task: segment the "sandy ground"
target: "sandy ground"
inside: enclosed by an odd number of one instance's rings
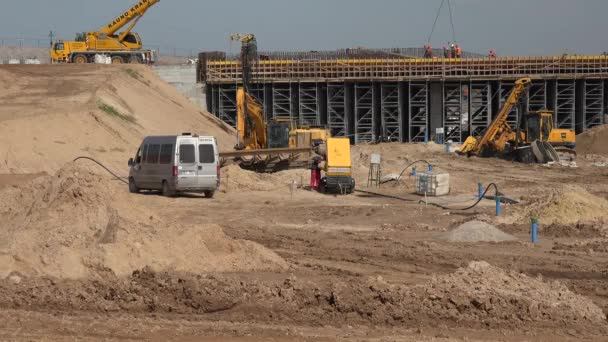
[[[384,144],[353,147],[353,160],[359,189],[399,196],[402,200],[359,193],[347,196],[321,195],[301,187],[292,192],[288,184],[307,182],[306,171],[294,170],[271,175],[257,175],[229,166],[224,169],[221,189],[212,200],[196,195],[166,198],[154,193],[129,194],[126,186],[92,165],[69,162],[67,144],[56,144],[58,160],[48,167],[39,166],[36,154],[26,152],[20,168],[6,168],[0,178],[0,340],[209,341],[559,341],[578,340],[603,341],[608,333],[608,247],[608,168],[596,164],[604,155],[579,156],[578,167],[523,165],[495,159],[467,158],[444,152],[443,146]],[[382,153],[384,174],[400,172],[409,163],[423,158],[434,165],[434,172],[449,172],[451,179],[451,195],[427,200],[452,208],[445,210],[421,201],[425,198],[413,194],[416,179],[406,171],[400,185],[386,184],[378,188],[367,188],[367,167],[371,153]],[[515,237],[516,241],[465,243],[448,242],[444,234],[471,220],[486,222]],[[471,210],[455,210],[474,203],[478,183],[495,183],[505,196],[521,202],[503,207],[500,218],[495,216],[495,201],[485,200]],[[126,164],[118,161],[131,152],[97,155],[121,175],[127,174]],[[539,244],[530,245],[529,220],[533,216],[540,219]],[[144,129],[140,128],[126,140],[137,140]],[[144,112],[137,112],[138,122],[148,122]],[[77,149],[86,146],[81,140],[72,139]],[[417,172],[427,167],[418,163]]]

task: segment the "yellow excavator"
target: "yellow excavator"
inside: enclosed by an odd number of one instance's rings
[[[237,137],[237,144],[234,148],[241,153],[230,152],[222,154],[224,156],[237,157],[241,159],[241,165],[256,164],[256,169],[260,170],[260,165],[267,166],[278,162],[289,167],[297,166],[296,162],[300,153],[311,152],[314,147],[324,143],[330,135],[329,129],[324,128],[298,127],[292,120],[265,120],[263,106],[251,95],[250,88],[252,81],[252,66],[258,60],[257,43],[254,34],[232,34],[229,38],[233,41],[241,41],[242,86],[237,89],[237,115],[236,119]]]
[[[50,56],[53,63],[76,63],[80,64],[89,63],[93,63],[96,55],[104,55],[108,56],[113,64],[130,63],[140,63],[150,64],[154,62],[154,54],[152,50],[146,50],[142,49],[143,45],[139,35],[131,30],[145,14],[145,12],[161,0],[141,0],[126,11],[122,13],[98,31],[86,33],[86,41],[57,41],[52,44],[50,52]],[[122,32],[117,32],[127,25],[130,25]]]
[[[463,155],[485,157],[502,156],[509,156],[526,163],[543,163],[565,159],[572,160],[577,156],[574,150],[576,142],[576,135],[574,130],[566,129],[556,129],[553,125],[553,112],[548,110],[541,110],[520,115],[518,126],[514,129],[507,123],[507,118],[513,107],[519,104],[521,99],[526,93],[532,82],[531,78],[523,78],[516,81],[513,89],[500,112],[488,127],[481,138],[477,138],[472,136],[468,137],[461,147],[458,153]]]

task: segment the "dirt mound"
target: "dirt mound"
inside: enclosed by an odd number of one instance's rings
[[[239,165],[232,164],[221,168],[221,186],[220,190],[225,192],[242,191],[272,191],[280,189],[288,190],[290,185],[294,181],[299,185],[304,184],[305,186],[310,179],[310,170],[302,169],[297,169],[289,170],[273,173],[258,173],[242,169]]]
[[[576,137],[576,149],[578,154],[581,155],[593,154],[600,155],[608,155],[608,125],[602,125],[593,128],[581,134]]]
[[[565,185],[552,191],[547,199],[533,204],[532,216],[536,216],[542,224],[575,224],[579,222],[601,222],[608,219],[608,200],[591,194],[582,187],[574,185]]]
[[[444,307],[444,314],[456,314],[462,319],[529,321],[547,321],[562,322],[566,324],[581,321],[605,324],[606,317],[602,310],[589,299],[573,293],[564,285],[558,282],[546,282],[539,278],[534,278],[512,271],[507,271],[494,267],[483,261],[469,263],[468,267],[460,269],[452,274],[435,278],[427,289],[427,294],[432,308]]]
[[[131,199],[125,187],[70,163],[53,176],[41,177],[29,183],[0,190],[0,212],[6,220],[0,226],[0,276],[5,277],[14,272],[30,276],[51,276],[59,278],[83,278],[110,271],[118,276],[126,276],[138,269],[148,266],[155,270],[170,270],[196,273],[284,269],[288,266],[279,256],[259,245],[248,241],[233,240],[225,235],[218,225],[183,226],[166,222],[150,214],[149,210]]]
[[[452,230],[444,234],[439,238],[451,242],[500,242],[517,240],[514,236],[507,234],[490,224],[479,221],[469,221]]]
[[[113,169],[126,171],[128,158],[133,156],[143,137],[147,135],[163,135],[187,132],[216,136],[221,148],[227,150],[234,146],[233,130],[208,113],[202,112],[175,89],[163,81],[149,67],[133,65],[114,66],[110,65],[2,65],[0,69],[0,162],[0,173],[32,173],[44,171],[52,174],[66,163],[81,155],[94,157],[109,165]]]

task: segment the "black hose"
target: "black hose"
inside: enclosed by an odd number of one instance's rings
[[[383,194],[372,192],[361,190],[355,189],[355,192],[357,192],[375,196],[388,198],[395,199],[403,201],[415,202],[417,200],[413,199],[409,199],[401,197],[390,195]]]
[[[464,208],[452,208],[440,205],[440,204],[423,202],[423,200],[416,201],[419,203],[429,204],[440,208],[445,210],[449,210],[464,211],[469,210],[477,206],[484,198],[487,192],[493,187],[498,197],[501,193],[499,191],[498,186],[494,183],[490,183],[487,187],[483,193],[482,197],[477,200],[474,204],[468,207]],[[356,192],[382,197],[400,200],[410,202],[417,202],[413,199],[409,199],[401,197],[372,192],[361,190],[355,190]]]
[[[490,183],[486,188],[481,197],[472,205],[468,207],[464,208],[451,208],[434,203],[428,203],[421,200],[418,202],[428,204],[447,210],[451,210],[464,211],[469,210],[475,207],[484,199],[486,194],[490,189],[492,187],[494,187],[496,195],[497,196],[501,195],[500,194],[499,189],[495,183]]]
[[[398,184],[403,174],[412,166],[417,163],[422,162],[426,163],[427,165],[431,165],[428,161],[424,160],[419,160],[415,161],[406,166],[401,172],[396,180],[395,184],[393,185],[395,186]]]
[[[88,160],[93,162],[100,166],[117,179],[122,182],[128,185],[128,182],[123,179],[126,177],[120,177],[113,172],[105,166],[100,162],[92,158],[84,156],[81,156],[74,159],[73,162],[75,162],[81,159]]]

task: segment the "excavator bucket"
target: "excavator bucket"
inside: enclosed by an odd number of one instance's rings
[[[469,136],[465,141],[457,152],[458,153],[464,155],[469,154],[469,152],[473,151],[477,145],[478,141],[477,138],[473,137],[474,136]]]

